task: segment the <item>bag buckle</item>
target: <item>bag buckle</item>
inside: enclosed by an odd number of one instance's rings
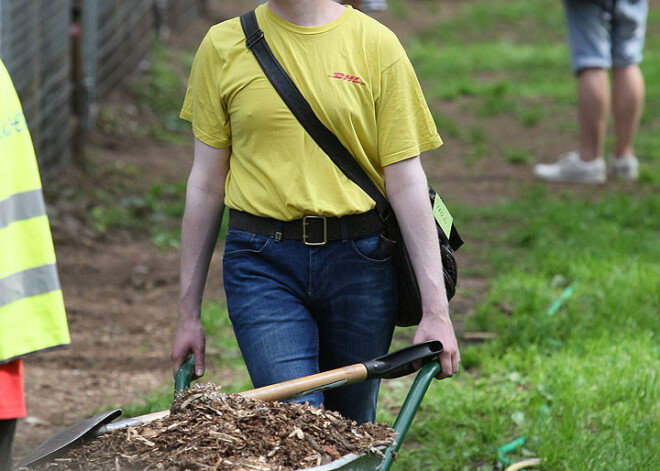
[[[264,34],[262,30],[261,29],[257,29],[247,38],[245,43],[247,48],[250,49],[259,41],[264,38]]]
[[[304,244],[308,246],[323,246],[327,244],[327,219],[325,216],[307,215],[302,218],[302,228],[303,232],[302,239]],[[307,229],[310,222],[308,221],[322,221],[323,236],[321,241],[308,241],[308,234]]]
[[[378,211],[378,213],[379,217],[386,227],[389,223],[390,223],[394,214],[393,207],[389,206],[382,211]]]

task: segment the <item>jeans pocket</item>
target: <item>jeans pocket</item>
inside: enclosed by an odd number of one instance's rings
[[[234,229],[229,229],[226,235],[225,241],[224,258],[236,256],[243,254],[250,253],[254,254],[263,252],[272,239],[272,237],[267,236]]]
[[[361,258],[367,261],[374,262],[383,262],[391,260],[392,256],[392,251],[387,249],[387,247],[382,243],[380,233],[363,238],[357,239],[353,239],[350,241],[354,252]]]

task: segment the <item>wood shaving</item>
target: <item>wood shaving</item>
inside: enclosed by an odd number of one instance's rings
[[[169,416],[146,425],[117,430],[100,437],[86,439],[59,457],[32,469],[40,471],[114,471],[153,470],[171,471],[204,470],[231,471],[244,470],[273,471],[290,471],[323,465],[349,454],[373,453],[382,456],[382,448],[393,444],[395,432],[385,424],[357,424],[334,412],[312,407],[306,404],[256,401],[236,394],[223,394],[213,383],[197,384],[178,395],[171,407]]]

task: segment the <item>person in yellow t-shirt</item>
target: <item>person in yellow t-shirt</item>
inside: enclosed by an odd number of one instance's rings
[[[190,352],[196,355],[195,376],[203,376],[205,337],[201,322],[201,300],[225,205],[230,209],[223,263],[223,277],[229,316],[255,388],[374,358],[388,352],[397,314],[397,284],[391,255],[383,250],[378,238],[383,228],[371,199],[338,169],[301,126],[264,75],[251,51],[245,47],[245,38],[238,17],[213,26],[202,41],[193,64],[181,116],[192,123],[194,138],[194,159],[189,179],[182,227],[181,284],[178,324],[172,351],[173,371],[177,370]],[[390,30],[363,13],[330,0],[270,0],[256,9],[257,20],[274,54],[310,104],[316,115],[342,142],[389,199],[401,227],[418,278],[423,304],[423,316],[412,341],[439,339],[445,347],[440,357],[443,379],[457,373],[460,356],[448,308],[433,217],[428,201],[427,180],[418,155],[442,144],[412,66],[400,42]],[[373,380],[296,399],[333,410],[359,422],[374,421],[379,383]]]

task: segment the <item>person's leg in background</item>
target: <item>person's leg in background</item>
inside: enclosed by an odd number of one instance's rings
[[[7,420],[0,420],[0,471],[11,471],[12,467],[12,453],[13,441],[17,423],[17,419],[9,419]]]
[[[648,0],[618,0],[613,11],[614,18],[613,37],[613,109],[616,139],[611,169],[613,177],[633,180],[638,178],[638,163],[634,149],[634,141],[642,113],[645,95],[645,86],[643,76],[639,64],[642,62],[648,12]]]
[[[608,15],[611,7],[607,1],[599,2],[587,2],[579,0],[563,0],[569,36],[568,39],[571,56],[572,68],[578,79],[578,119],[580,132],[579,149],[562,155],[557,162],[550,164],[537,164],[534,168],[534,173],[537,178],[553,182],[601,183],[606,182],[606,169],[603,151],[607,119],[610,111],[610,94],[609,71],[612,66],[610,29]]]
[[[604,145],[607,122],[610,110],[610,88],[609,71],[599,68],[586,68],[578,72],[578,117],[580,132],[580,142],[579,151],[580,157],[583,161],[590,162],[604,155]]]
[[[612,173],[614,177],[622,179],[638,179],[638,163],[634,149],[634,141],[642,113],[645,93],[644,81],[640,69],[636,64],[630,66],[613,68],[613,109],[615,126],[616,140],[614,151],[614,160],[612,164]]]

